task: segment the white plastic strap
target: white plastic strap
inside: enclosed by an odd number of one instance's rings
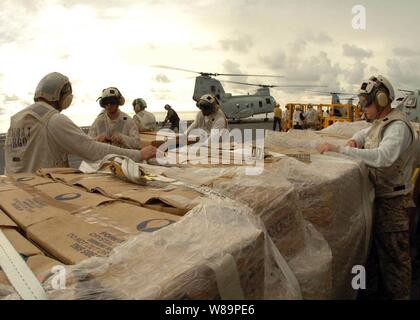
[[[268,242],[268,244],[273,254],[273,257],[283,274],[288,282],[292,287],[294,291],[294,296],[302,300],[303,298],[299,282],[295,275],[284,258],[281,254],[276,246],[272,240],[270,236],[267,236]]]
[[[47,300],[48,298],[41,284],[26,264],[19,254],[14,248],[1,230],[0,231],[0,265],[10,282],[22,299],[27,300]]]
[[[207,261],[207,265],[215,272],[217,284],[220,296],[222,300],[244,300],[244,294],[240,282],[240,278],[237,269],[237,265],[235,260],[231,254],[226,254],[221,258],[216,261]]]

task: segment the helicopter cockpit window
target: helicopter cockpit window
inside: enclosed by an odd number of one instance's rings
[[[416,97],[414,96],[408,96],[404,99],[403,104],[403,106],[409,108],[416,108]]]
[[[271,100],[268,98],[266,98],[266,104],[271,104]]]

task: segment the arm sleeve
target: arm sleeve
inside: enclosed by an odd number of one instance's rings
[[[96,139],[98,135],[97,128],[97,124],[96,126],[97,120],[95,120],[93,124],[90,127],[88,132],[88,136],[92,137],[92,138]]]
[[[198,118],[199,114],[197,113],[196,117],[192,124],[190,125],[185,133],[188,135],[192,130],[197,128]]]
[[[96,161],[101,159],[108,154],[116,154],[126,156],[137,162],[141,161],[141,152],[138,150],[132,150],[116,147],[109,144],[101,143],[88,136],[67,117],[61,114],[57,114],[52,117],[49,122],[48,125],[49,138],[55,141],[59,145],[69,154],[73,154],[78,156],[84,160],[92,161]]]
[[[412,138],[410,130],[404,122],[400,121],[393,122],[385,129],[383,138],[378,147],[374,149],[362,149],[346,147],[340,149],[341,153],[363,160],[367,165],[376,168],[383,168],[390,167],[410,145],[412,142]]]
[[[370,127],[369,127],[360,131],[353,135],[353,136],[351,139],[356,141],[358,148],[362,148],[364,146],[365,142],[365,138],[367,134],[367,133],[370,129]]]
[[[134,121],[130,121],[126,124],[128,127],[128,135],[125,135],[120,133],[121,139],[122,137],[122,143],[123,147],[131,149],[140,149],[140,137],[139,132],[136,125]]]
[[[225,119],[221,118],[217,119],[214,123],[213,122],[212,129],[225,129],[226,127],[226,123]]]
[[[142,127],[141,122],[137,116],[134,116],[133,119],[134,122],[137,127],[138,131],[141,132],[143,128]]]

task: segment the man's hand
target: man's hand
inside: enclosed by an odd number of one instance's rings
[[[101,135],[97,137],[96,140],[103,143],[107,143],[109,141],[109,137],[108,137],[105,135]]]
[[[354,140],[352,139],[348,141],[346,145],[347,146],[353,148],[357,148],[358,146],[357,147],[357,142]]]
[[[339,147],[336,146],[328,143],[324,143],[318,147],[318,151],[322,154],[324,154],[326,152],[334,152],[339,153]]]
[[[112,135],[110,139],[113,145],[120,145],[122,142],[122,138],[120,134],[116,133]]]
[[[140,150],[141,154],[141,160],[147,160],[156,157],[157,151],[159,150],[155,147],[150,145],[145,147]]]

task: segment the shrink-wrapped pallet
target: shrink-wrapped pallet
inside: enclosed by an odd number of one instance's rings
[[[353,265],[365,265],[367,256],[371,231],[373,198],[373,188],[369,181],[367,169],[363,163],[340,154],[332,153],[325,155],[316,154],[315,147],[324,141],[340,144],[345,144],[346,139],[326,138],[310,132],[300,132],[294,131],[286,134],[276,133],[270,133],[270,148],[276,149],[276,145],[280,147],[293,148],[297,147],[311,151],[310,163],[305,163],[289,157],[284,158],[280,161],[266,166],[275,166],[278,172],[294,185],[299,195],[299,204],[304,218],[311,222],[326,239],[332,250],[333,261],[333,298],[355,298],[357,293],[351,286],[352,272]]]
[[[107,259],[96,258],[87,260],[75,266],[67,267],[67,288],[63,290],[54,290],[48,286],[50,297],[54,299],[223,299],[261,299],[265,297],[265,279],[267,274],[275,275],[266,259],[268,252],[264,231],[259,226],[258,220],[249,213],[250,209],[235,203],[214,198],[196,207],[179,222],[149,235],[139,235],[116,249]],[[274,275],[274,284],[283,291],[277,290],[275,298],[289,298],[294,296],[288,290],[286,280]]]

